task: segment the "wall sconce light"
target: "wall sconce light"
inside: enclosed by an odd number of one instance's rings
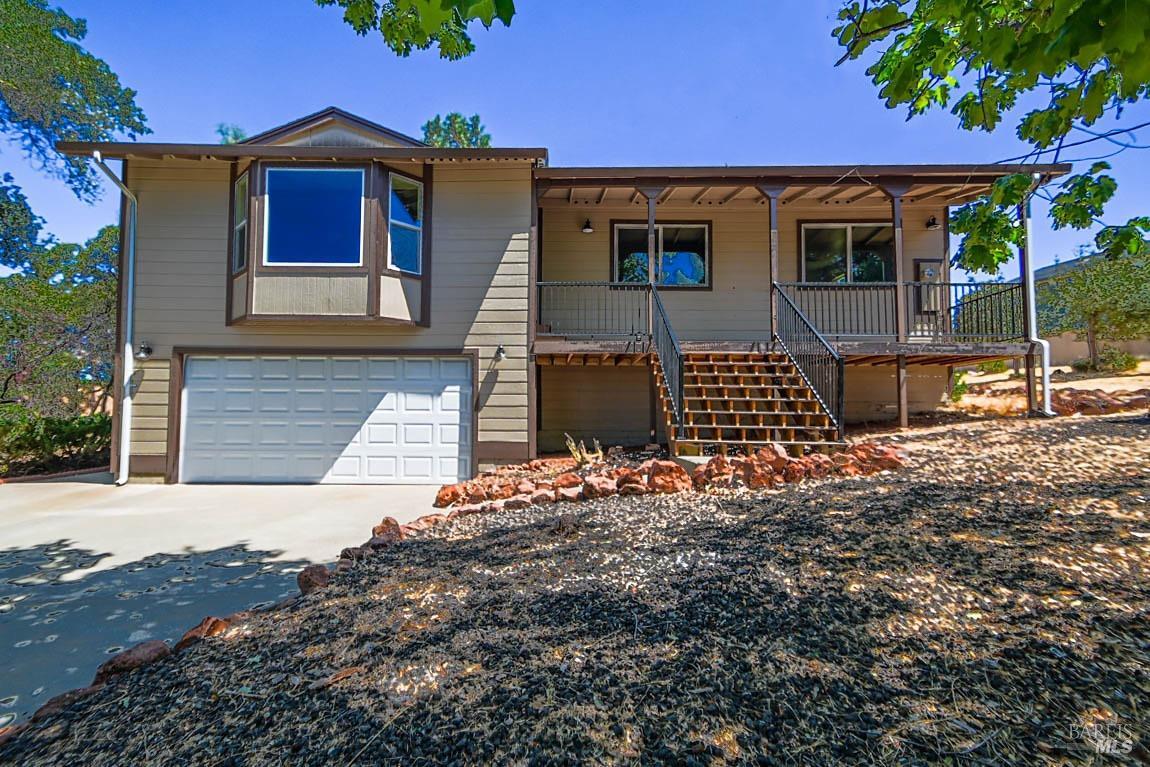
[[[583,234],[590,234],[594,232],[594,229],[590,220],[591,219],[587,219],[584,224],[581,230]]]
[[[925,226],[927,230],[935,231],[941,229],[942,227],[938,220],[936,216],[930,216],[927,220]]]
[[[495,351],[494,356],[494,362],[499,363],[503,361],[507,358],[507,353],[505,348],[501,343]]]
[[[145,340],[141,340],[138,345],[134,356],[138,360],[143,361],[149,359],[153,354],[153,348],[149,341]]]

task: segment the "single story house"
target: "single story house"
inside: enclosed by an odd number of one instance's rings
[[[152,143],[63,143],[63,152],[93,157],[122,188],[123,252],[120,293],[116,467],[119,478],[159,478],[171,482],[441,483],[471,476],[482,468],[562,449],[565,434],[609,444],[665,440],[678,453],[776,442],[813,450],[840,441],[850,421],[897,418],[932,409],[943,399],[952,366],[991,359],[1034,358],[1041,351],[1033,321],[1033,286],[1024,250],[1019,284],[952,283],[947,226],[949,207],[974,199],[1005,173],[1032,172],[1038,184],[1068,172],[1068,165],[947,165],[688,167],[552,167],[542,148],[440,149],[333,107],[231,145]],[[117,179],[103,159],[124,161]]]

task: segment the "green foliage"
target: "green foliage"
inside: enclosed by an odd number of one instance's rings
[[[1137,369],[1139,362],[1136,356],[1113,346],[1105,346],[1100,354],[1101,368],[1104,370],[1116,372],[1127,372]]]
[[[39,241],[43,220],[33,213],[20,187],[13,184],[12,175],[2,174],[0,178],[0,265],[14,269],[22,267],[28,260],[30,253],[36,248]]]
[[[475,47],[467,28],[471,22],[478,21],[489,29],[496,19],[509,26],[516,11],[513,0],[381,0],[315,0],[320,7],[335,6],[344,9],[344,19],[359,35],[364,36],[374,30],[382,35],[386,44],[398,55],[406,57],[416,50],[427,50],[433,46],[437,47],[441,58],[456,60],[466,57],[474,51]]]
[[[980,363],[977,367],[982,373],[995,374],[1005,373],[1007,370],[1007,362],[1004,360],[994,360],[992,361]]]
[[[46,0],[0,0],[0,135],[19,143],[26,155],[56,177],[65,180],[80,199],[92,200],[98,191],[97,175],[84,158],[65,157],[54,148],[57,141],[108,141],[122,133],[132,138],[148,132],[143,113],[135,103],[135,91],[124,88],[105,62],[91,55],[80,44],[87,32],[86,23],[48,5]]]
[[[14,465],[49,465],[62,461],[97,458],[110,449],[112,433],[112,418],[103,413],[62,418],[42,418],[10,412],[0,414],[0,474],[8,474]]]
[[[452,112],[444,117],[437,115],[422,126],[423,134],[423,141],[431,146],[447,148],[482,148],[491,146],[491,136],[486,131],[478,114],[467,117],[458,112]]]
[[[1095,369],[1101,365],[1101,342],[1127,340],[1150,336],[1150,255],[1118,256],[1095,255],[1082,260],[1081,265],[1038,285],[1037,298],[1040,332],[1045,335],[1057,335],[1070,331],[1087,342],[1090,352],[1090,363]]]
[[[116,272],[119,250],[118,227],[106,227],[84,246],[51,243],[33,248],[18,272],[0,280],[0,407],[15,407],[34,416],[65,417],[102,404],[112,377],[115,336]]]
[[[1015,134],[1033,148],[1030,157],[1060,160],[1065,147],[1104,140],[1119,144],[1130,143],[1128,134],[1118,129],[1101,134],[1089,129],[1104,117],[1120,120],[1123,108],[1150,96],[1150,3],[1118,0],[846,0],[841,7],[835,35],[845,52],[840,62],[861,57],[878,47],[867,72],[890,108],[905,107],[911,117],[936,109],[948,109],[965,130],[995,131],[1016,107],[1036,105],[1016,121]],[[965,236],[955,263],[971,270],[995,273],[1019,239],[1008,203],[983,199],[953,212],[952,231]],[[1099,162],[1085,172],[1066,179],[1052,199],[1051,214],[1055,227],[1089,228],[1098,222],[1118,183],[1104,172],[1110,166]],[[1142,253],[1150,222],[1138,217],[1120,225],[1104,226],[1094,239],[1098,250],[1114,255]],[[1093,137],[1067,142],[1070,131],[1080,131]]]
[[[224,123],[222,122],[217,124],[215,129],[221,145],[231,145],[240,143],[248,138],[246,131],[240,126],[234,123]]]
[[[954,378],[950,394],[950,398],[952,402],[959,402],[968,392],[969,388],[969,384],[965,381],[966,373],[962,371],[954,373]]]

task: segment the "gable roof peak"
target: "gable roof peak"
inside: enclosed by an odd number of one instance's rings
[[[330,106],[260,133],[246,139],[240,144],[251,145],[283,144],[324,126],[340,125],[355,132],[377,138],[384,144],[408,147],[426,147],[424,142],[352,113],[335,106]]]

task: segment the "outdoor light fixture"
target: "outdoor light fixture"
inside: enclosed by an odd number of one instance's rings
[[[497,363],[504,361],[507,357],[507,353],[505,348],[501,343],[497,348],[494,355],[494,361]]]
[[[143,361],[149,359],[153,354],[153,348],[149,341],[145,340],[141,340],[138,345],[134,356],[138,360]]]
[[[585,234],[590,234],[594,232],[594,229],[590,220],[591,219],[587,219],[584,224],[581,231]]]
[[[941,229],[941,225],[935,216],[930,216],[926,222],[926,229],[932,231]]]

